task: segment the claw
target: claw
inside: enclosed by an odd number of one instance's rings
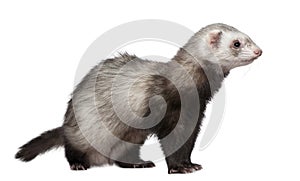
[[[84,165],[78,164],[72,164],[70,167],[71,170],[86,170],[88,169],[83,166]]]

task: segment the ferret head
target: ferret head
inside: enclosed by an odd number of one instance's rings
[[[191,40],[190,45],[194,46],[193,54],[195,56],[208,61],[219,64],[222,67],[228,70],[239,66],[243,66],[251,63],[262,54],[262,50],[245,34],[230,26],[223,24],[213,24],[204,28],[197,33],[195,35]]]

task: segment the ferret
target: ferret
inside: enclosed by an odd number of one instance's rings
[[[65,156],[72,170],[85,170],[93,166],[110,165],[114,164],[123,168],[147,168],[156,166],[152,161],[145,161],[140,158],[140,148],[149,136],[154,135],[158,138],[165,156],[169,174],[174,173],[190,173],[202,169],[201,165],[192,163],[190,157],[198,134],[200,129],[207,103],[211,100],[213,96],[220,88],[223,80],[233,68],[250,64],[262,54],[262,50],[245,34],[231,26],[219,23],[206,26],[192,36],[184,46],[178,50],[177,54],[169,62],[158,62],[142,59],[136,56],[125,53],[109,59],[104,60],[94,67],[90,71],[76,87],[73,92],[67,108],[62,126],[45,132],[20,147],[15,157],[25,162],[30,161],[40,154],[44,153],[52,148],[65,147]]]

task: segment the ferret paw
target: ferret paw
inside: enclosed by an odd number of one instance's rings
[[[189,163],[191,164],[187,164],[178,166],[170,167],[168,172],[169,174],[173,174],[177,173],[182,174],[191,173],[202,169],[202,166],[198,164],[197,164]]]
[[[87,166],[86,168],[84,165],[77,163],[75,164],[70,165],[70,169],[73,170],[77,170],[75,171],[80,170],[87,170]]]
[[[155,164],[153,162],[149,161],[144,161],[144,162],[136,164],[133,164],[134,168],[150,168],[155,167]]]
[[[149,161],[143,161],[139,163],[130,163],[116,162],[117,165],[122,168],[150,168],[155,167],[155,164],[153,162]]]

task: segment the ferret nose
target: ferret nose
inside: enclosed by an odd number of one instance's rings
[[[257,56],[261,56],[262,52],[262,50],[260,49],[256,49],[255,51],[254,49],[254,54]]]

